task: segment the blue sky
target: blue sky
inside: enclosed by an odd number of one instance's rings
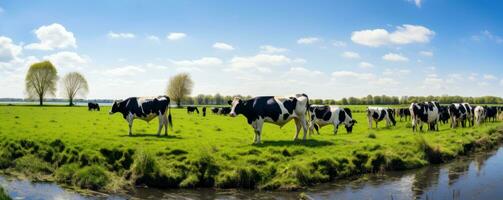
[[[122,98],[130,96],[153,96],[164,93],[169,77],[180,72],[190,72],[195,82],[193,94],[207,94],[285,95],[304,92],[315,98],[340,98],[349,96],[382,95],[455,95],[472,96],[493,95],[502,96],[503,82],[503,12],[503,2],[484,0],[476,1],[434,0],[330,1],[111,1],[0,1],[0,85],[3,85],[0,97],[24,97],[24,76],[30,64],[42,60],[50,60],[56,64],[60,76],[72,71],[79,71],[85,75],[90,85],[89,98]]]

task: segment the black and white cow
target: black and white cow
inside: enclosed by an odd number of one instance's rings
[[[376,124],[376,128],[378,128],[378,122],[385,120],[386,122],[386,126],[388,127],[392,125],[394,126],[396,125],[396,121],[394,117],[394,110],[389,108],[377,107],[368,107],[367,110],[367,116],[369,128],[372,128],[372,122],[373,120]]]
[[[231,111],[231,107],[222,107],[220,108],[219,109],[218,114],[223,115],[228,115]]]
[[[485,112],[486,113],[485,118],[487,121],[491,121],[492,119],[492,122],[496,121],[498,110],[498,108],[494,106],[484,106]]]
[[[451,118],[451,128],[456,128],[460,123],[462,127],[466,127],[466,122],[468,119],[469,123],[469,124],[473,125],[473,121],[472,108],[468,103],[452,103],[449,107],[449,114]]]
[[[410,118],[411,114],[409,109],[407,108],[401,108],[397,109],[398,111],[398,113],[397,113],[400,118],[400,121],[402,121],[402,118],[405,118],[405,121],[409,120],[407,119]]]
[[[206,109],[208,108],[204,107],[202,108],[203,116],[204,118],[206,115]]]
[[[422,131],[422,127],[423,123],[427,123],[429,127],[429,130],[434,130],[438,131],[439,122],[440,116],[439,112],[440,110],[440,105],[439,103],[435,101],[430,101],[432,102],[416,103],[411,103],[410,107],[409,108],[411,115],[412,123],[412,127],[413,131],[417,131],[418,126],[420,131]]]
[[[246,100],[242,100],[238,97],[235,96],[233,100],[228,102],[231,106],[230,116],[234,117],[240,114],[244,115],[247,119],[248,123],[253,127],[255,132],[254,143],[261,143],[261,133],[264,122],[275,124],[281,126],[281,127],[293,119],[295,120],[296,128],[296,133],[294,139],[298,139],[298,135],[302,127],[304,133],[303,138],[305,141],[307,134],[307,126],[306,113],[308,112],[309,104],[308,96],[304,94],[298,94],[292,97],[261,96]]]
[[[88,109],[89,111],[94,110],[100,111],[100,107],[98,103],[89,102],[88,105]]]
[[[219,108],[215,107],[213,107],[212,109],[211,107],[211,112],[214,114],[218,114]]]
[[[129,135],[132,136],[132,127],[134,119],[141,119],[148,122],[158,116],[159,122],[159,128],[157,134],[159,136],[164,125],[165,128],[165,135],[167,135],[167,128],[169,124],[171,128],[172,126],[171,112],[169,111],[170,98],[166,96],[160,96],[156,98],[140,97],[131,97],[125,100],[121,101],[116,101],[114,102],[110,111],[110,115],[118,112],[122,114],[127,121],[129,125]]]
[[[475,106],[473,114],[474,114],[474,117],[476,125],[480,125],[485,119],[486,115],[486,111],[484,107],[480,106]]]
[[[319,128],[328,125],[334,125],[334,134],[337,134],[338,128],[340,124],[344,124],[345,127],[348,133],[351,133],[354,125],[357,121],[352,118],[351,110],[348,108],[342,108],[334,106],[318,105],[311,105],[309,109],[310,113],[311,120],[309,123],[309,130],[312,135],[314,128],[319,135]]]
[[[189,114],[193,114],[194,112],[195,111],[198,115],[199,113],[199,111],[197,107],[195,106],[187,106],[187,113]]]

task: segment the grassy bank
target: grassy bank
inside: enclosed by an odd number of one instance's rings
[[[10,198],[2,187],[0,187],[0,200],[11,200],[11,198]]]
[[[83,107],[73,107],[0,106],[0,167],[4,172],[28,176],[33,179],[54,181],[75,187],[103,191],[116,191],[130,188],[136,184],[162,188],[188,188],[201,187],[277,189],[292,190],[359,174],[416,168],[432,163],[441,163],[475,150],[494,147],[501,139],[503,132],[502,123],[486,123],[479,127],[450,130],[447,125],[440,125],[440,132],[412,133],[409,122],[399,122],[395,128],[368,129],[364,113],[353,113],[358,123],[351,134],[347,134],[342,126],[338,135],[333,135],[332,127],[323,128],[320,135],[313,135],[305,142],[292,142],[295,128],[293,122],[282,128],[267,124],[264,128],[261,145],[252,145],[253,131],[243,117],[233,118],[209,114],[206,118],[195,115],[189,115],[183,110],[173,110],[174,131],[170,132],[168,137],[156,137],[157,119],[148,124],[142,121],[135,121],[132,138],[127,135],[128,125],[120,115],[108,115],[108,108],[103,108],[101,112],[89,112]],[[352,109],[363,110],[362,105]]]

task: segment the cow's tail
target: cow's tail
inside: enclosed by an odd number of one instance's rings
[[[306,97],[307,101],[306,106],[306,116],[307,114],[306,118],[307,116],[306,122],[308,122],[309,124],[310,120],[310,116],[311,116],[310,112],[310,108],[309,97],[304,93],[300,95],[302,95],[302,96]]]
[[[171,130],[173,130],[173,127],[172,118],[170,104],[170,98],[168,96],[164,95],[162,96],[165,97],[167,99],[167,103],[168,117],[168,124]]]

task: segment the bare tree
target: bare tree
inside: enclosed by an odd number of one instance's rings
[[[174,101],[175,101],[178,107],[182,106],[181,105],[181,101],[187,96],[191,94],[193,86],[193,82],[191,79],[190,75],[186,73],[182,73],[174,76],[170,78],[168,86],[167,91],[168,96]]]
[[[52,63],[48,61],[42,61],[44,62],[35,63],[31,65],[26,76],[25,81],[26,92],[29,98],[39,98],[39,105],[43,105],[43,99],[48,95],[54,96],[56,91],[56,86],[58,78],[56,69]]]
[[[84,76],[77,72],[72,72],[65,75],[62,80],[63,88],[63,95],[69,99],[69,106],[74,106],[73,101],[76,97],[83,96],[87,95],[88,91],[88,84]]]

